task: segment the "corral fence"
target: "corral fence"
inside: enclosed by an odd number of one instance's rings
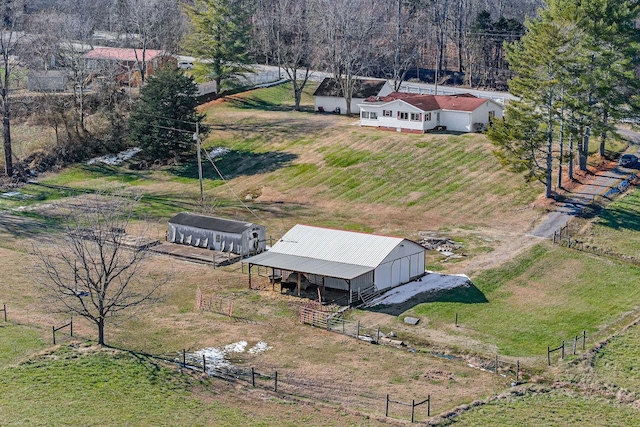
[[[401,341],[391,339],[378,328],[367,327],[361,324],[360,321],[344,319],[343,315],[346,308],[330,310],[326,310],[322,307],[311,305],[307,305],[299,307],[299,318],[301,323],[306,324],[329,331],[338,333],[365,341],[383,344],[398,345],[402,345]]]
[[[235,299],[235,296],[228,297],[216,296],[212,295],[206,296],[201,292],[200,288],[197,288],[196,293],[196,308],[200,311],[209,311],[225,315],[229,317],[233,317],[233,311]]]
[[[411,423],[413,423],[415,419],[415,408],[422,405],[426,403],[427,405],[427,416],[430,417],[431,398],[430,394],[425,400],[416,403],[415,399],[410,403],[400,402],[402,401],[391,400],[389,394],[387,394],[386,397],[385,418],[389,416],[389,404],[392,403],[398,404],[404,406],[411,406]]]
[[[548,365],[551,366],[551,357],[552,353],[556,352],[560,352],[560,360],[564,360],[564,359],[569,351],[572,351],[572,355],[576,355],[581,346],[582,351],[586,351],[586,330],[583,331],[581,335],[575,335],[572,339],[568,340],[563,340],[561,344],[558,347],[552,348],[548,345],[547,353],[547,357]]]

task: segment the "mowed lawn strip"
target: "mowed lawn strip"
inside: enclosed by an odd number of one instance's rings
[[[515,260],[500,268],[486,271],[471,279],[474,284],[489,302],[483,303],[449,302],[424,303],[407,312],[427,319],[432,326],[460,335],[468,335],[473,338],[497,345],[500,354],[512,356],[546,356],[547,346],[555,347],[586,330],[591,343],[594,334],[640,304],[640,288],[636,285],[640,279],[640,268],[630,264],[546,244],[539,244]],[[458,290],[454,289],[441,296],[440,301],[456,301],[455,295]],[[452,328],[456,312],[458,313],[460,327]]]
[[[601,399],[560,392],[550,392],[545,394],[529,395],[494,401],[488,404],[476,407],[464,413],[443,425],[462,427],[501,426],[522,427],[557,426],[568,427],[637,426],[640,422],[640,412],[631,406],[614,403]]]

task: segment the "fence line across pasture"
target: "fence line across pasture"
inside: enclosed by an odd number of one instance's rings
[[[582,342],[581,343],[581,347],[582,351],[586,351],[586,338],[587,340],[586,330],[583,330],[581,335],[575,335],[572,339],[568,340],[562,340],[562,343],[558,347],[552,348],[548,345],[547,352],[547,356],[548,366],[551,366],[551,354],[557,351],[560,351],[560,360],[564,360],[566,356],[567,352],[567,344],[573,341],[572,350],[572,355],[576,355],[579,348],[578,343]]]

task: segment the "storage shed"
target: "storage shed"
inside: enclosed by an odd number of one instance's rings
[[[409,282],[425,274],[425,248],[413,241],[402,238],[376,235],[303,225],[296,225],[290,230],[268,251],[242,261],[249,265],[249,279],[251,283],[251,266],[271,267],[273,277],[279,277],[289,281],[291,276],[298,281],[298,289],[300,285],[300,277],[311,284],[332,289],[348,291],[350,296],[353,292],[379,291]]]
[[[180,213],[169,220],[168,241],[172,243],[176,243],[225,252],[231,252],[242,256],[256,254],[266,250],[266,230],[264,226],[251,223],[188,213]]]

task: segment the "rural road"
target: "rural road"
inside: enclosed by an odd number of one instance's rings
[[[616,186],[622,181],[630,176],[635,170],[617,166],[611,170],[599,172],[597,177],[590,183],[582,187],[578,190],[568,199],[558,207],[556,211],[548,215],[546,219],[534,229],[531,235],[536,237],[545,238],[551,238],[555,231],[567,224],[568,220],[572,217],[578,214],[588,205],[593,201],[595,196],[604,194],[611,188]],[[633,145],[636,146],[634,150],[640,153],[640,133],[621,128],[617,131]]]

